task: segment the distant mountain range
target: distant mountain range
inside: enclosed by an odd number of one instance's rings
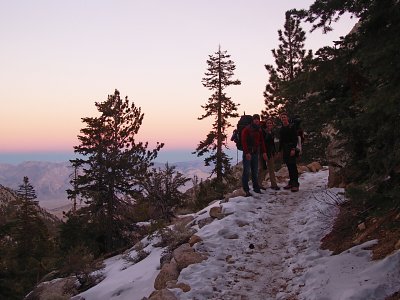
[[[20,184],[22,184],[24,175],[28,177],[30,182],[36,190],[37,198],[41,206],[51,211],[58,208],[63,207],[67,208],[71,203],[67,198],[66,190],[71,187],[69,183],[71,175],[73,171],[69,162],[64,162],[60,163],[39,161],[27,161],[17,165],[5,164],[0,164],[0,184],[11,189],[17,189]],[[177,170],[185,176],[189,178],[196,176],[200,179],[204,179],[209,176],[211,168],[204,166],[204,161],[192,161],[173,163],[169,165],[175,165]],[[163,168],[165,164],[159,163],[155,163],[155,168]],[[183,189],[192,187],[192,183],[190,180]]]

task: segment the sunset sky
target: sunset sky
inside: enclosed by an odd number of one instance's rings
[[[259,113],[263,107],[263,91],[268,78],[264,64],[274,64],[270,50],[278,46],[277,30],[283,28],[285,11],[294,8],[307,8],[315,1],[309,0],[283,0],[277,1],[255,0],[144,0],[140,1],[132,0],[72,0],[66,1],[44,0],[0,0],[0,101],[1,105],[0,132],[0,162],[13,162],[13,155],[24,155],[25,160],[35,160],[40,153],[72,153],[72,147],[78,143],[77,136],[84,125],[81,121],[81,117],[98,116],[93,102],[104,100],[117,89],[142,109],[145,115],[138,139],[154,144],[157,140],[166,144],[165,151],[181,150],[180,158],[184,159],[183,153],[193,151],[200,140],[204,139],[211,127],[212,119],[196,120],[203,112],[201,105],[205,104],[211,93],[201,82],[207,67],[206,61],[209,55],[217,51],[219,45],[230,54],[237,67],[236,78],[242,80],[242,85],[229,88],[226,92],[239,107],[239,113]],[[329,45],[350,31],[355,22],[347,17],[333,26],[334,32],[323,36],[320,31],[309,33],[309,25],[302,26],[307,32],[306,48],[316,50],[322,46]]]

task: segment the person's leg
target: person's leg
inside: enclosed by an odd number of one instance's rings
[[[289,180],[287,185],[283,187],[285,188],[283,189],[290,189],[292,186],[291,177],[292,179],[292,171],[291,164],[289,162],[285,162],[286,165],[288,170],[289,176]]]
[[[258,153],[254,153],[251,157],[251,173],[252,177],[253,189],[255,191],[260,191],[260,188],[258,182],[258,158],[259,154]]]
[[[242,181],[242,185],[243,189],[245,192],[249,192],[249,185],[248,185],[250,169],[251,161],[247,160],[246,159],[244,154],[243,156],[243,166]]]
[[[296,187],[299,187],[299,179],[298,181],[299,176],[297,166],[296,160],[294,163],[294,169],[293,180]]]
[[[294,182],[293,183],[294,174],[293,167],[293,163],[289,162],[288,161],[287,166],[289,174],[289,185],[292,186],[293,186]]]
[[[293,191],[297,191],[299,186],[298,179],[298,173],[297,166],[295,162],[291,162],[287,164],[289,172],[289,177],[290,179],[289,184],[292,190]]]
[[[267,161],[269,175],[271,186],[271,187],[275,187],[274,188],[278,187],[275,174],[274,158],[270,157],[272,158]]]
[[[264,188],[263,183],[263,182],[265,179],[267,171],[267,167],[265,162],[262,157],[262,156],[259,157],[258,170],[258,184],[260,188]]]

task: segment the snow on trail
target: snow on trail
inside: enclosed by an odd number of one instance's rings
[[[333,203],[343,198],[343,189],[327,189],[327,169],[316,173],[304,173],[300,178],[300,191],[296,193],[284,190],[276,191],[268,190],[264,195],[253,197],[236,197],[226,203],[222,203],[224,213],[231,214],[226,217],[203,227],[197,233],[204,241],[194,246],[197,251],[208,253],[209,258],[201,263],[190,266],[182,271],[177,281],[191,285],[191,291],[185,293],[178,289],[173,290],[180,299],[202,300],[209,299],[267,300],[271,299],[292,300],[309,300],[382,299],[398,290],[400,285],[400,250],[379,262],[370,261],[371,251],[365,249],[376,241],[372,241],[352,248],[339,255],[332,256],[330,251],[320,249],[320,241],[330,230],[338,209]]]
[[[219,229],[203,227],[197,234],[205,241],[197,246],[195,250],[207,252],[210,256],[207,261],[189,267],[181,272],[179,281],[190,282],[192,290],[187,293],[178,292],[180,299],[276,299],[280,297],[287,299],[291,294],[295,294],[296,290],[294,286],[288,289],[288,282],[302,269],[298,266],[291,268],[290,259],[304,249],[306,240],[303,231],[308,229],[313,238],[313,242],[319,245],[319,241],[322,236],[321,224],[309,224],[309,220],[315,220],[315,214],[308,209],[307,203],[315,200],[315,193],[326,189],[326,171],[319,175],[313,174],[304,174],[301,178],[301,187],[299,192],[295,193],[285,190],[275,191],[269,190],[260,197],[237,197],[223,204],[223,212],[232,214],[219,221]],[[237,224],[241,230],[236,229],[233,224]],[[320,235],[314,234],[317,227]],[[212,223],[210,227],[217,225]]]

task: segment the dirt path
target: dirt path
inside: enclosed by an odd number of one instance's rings
[[[259,299],[276,299],[278,293],[286,289],[288,279],[283,276],[286,265],[285,261],[292,255],[296,254],[289,250],[289,241],[290,221],[295,211],[298,210],[302,202],[307,191],[300,191],[297,195],[284,190],[277,192],[269,192],[261,198],[264,200],[258,208],[259,212],[257,217],[251,225],[251,230],[248,231],[241,247],[242,252],[237,254],[235,263],[228,268],[227,277],[235,280],[226,282],[230,288],[220,293],[216,293],[213,299],[254,299],[255,295],[259,295]],[[243,249],[246,245],[248,249]]]
[[[295,280],[307,265],[307,261],[317,255],[313,249],[319,246],[320,236],[316,235],[312,238],[304,238],[303,232],[309,232],[312,237],[315,228],[311,226],[318,212],[314,205],[316,193],[320,193],[325,189],[327,174],[319,174],[307,173],[300,177],[301,186],[299,192],[295,193],[284,190],[277,191],[269,190],[261,196],[245,198],[241,197],[234,198],[223,204],[223,211],[229,215],[218,221],[212,229],[201,232],[204,241],[197,247],[196,251],[206,252],[209,257],[204,263],[192,266],[182,271],[180,281],[191,283],[193,290],[187,293],[179,293],[180,299],[200,300],[205,299],[238,299],[243,300],[296,299],[296,293],[302,284]]]

